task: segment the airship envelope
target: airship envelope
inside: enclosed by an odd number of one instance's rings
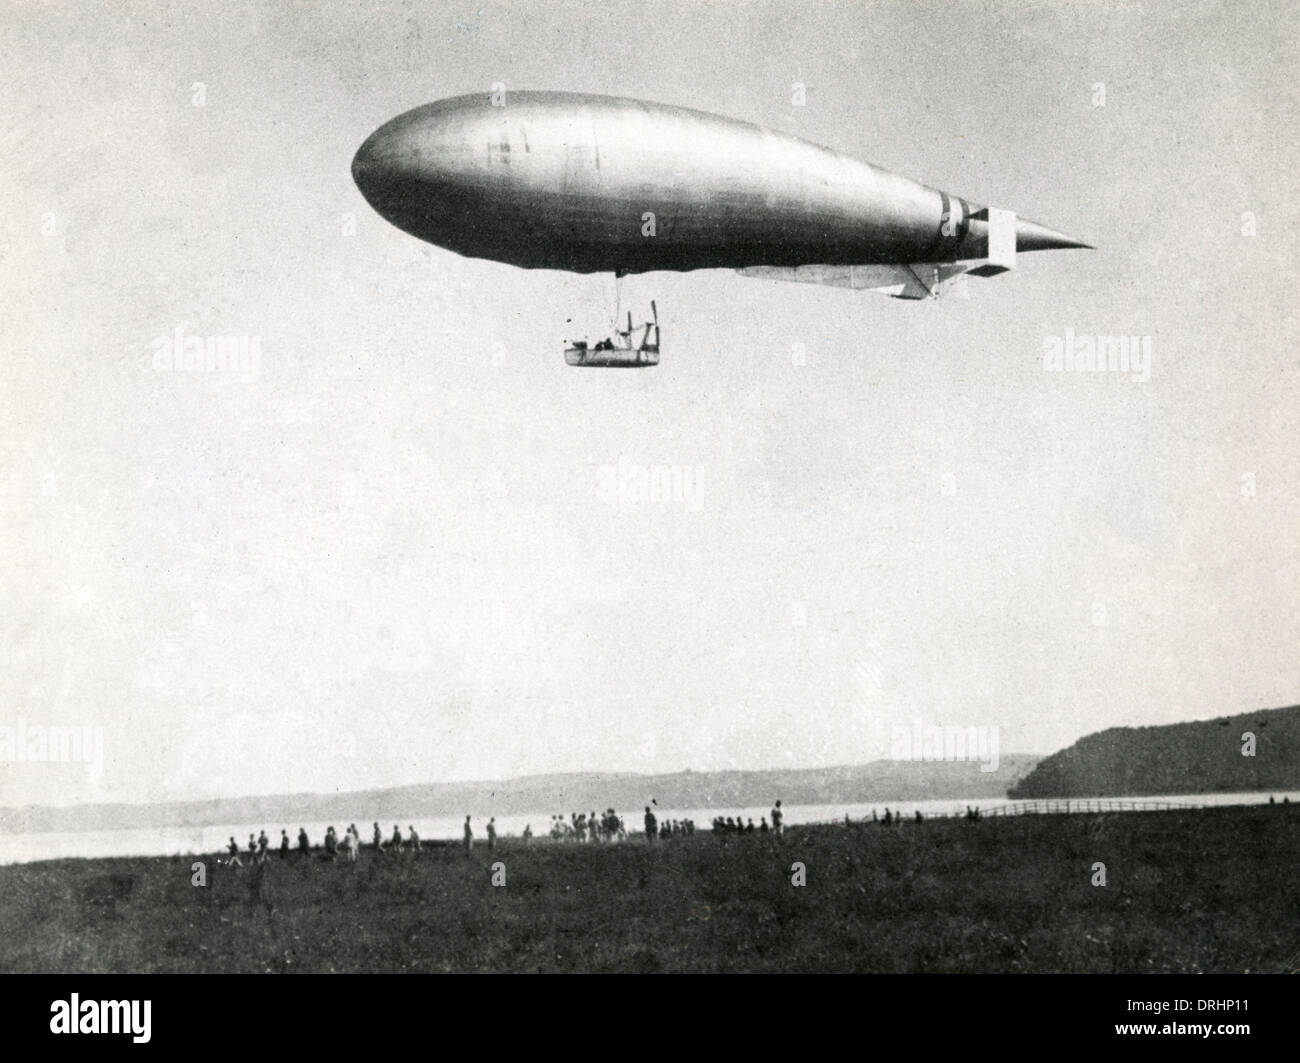
[[[881,291],[907,299],[937,295],[960,274],[991,275],[1014,267],[1017,252],[1088,246],[1008,211],[992,210],[793,136],[696,110],[619,98],[559,92],[515,91],[497,96],[478,94],[437,101],[402,114],[376,130],[357,151],[352,168],[356,183],[375,211],[409,234],[460,254],[531,268],[624,274],[656,270],[737,269],[744,274]]]

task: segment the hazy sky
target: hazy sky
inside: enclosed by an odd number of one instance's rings
[[[886,757],[895,725],[999,726],[1002,751],[1049,752],[1103,726],[1154,724],[1294,703],[1300,693],[1300,385],[1297,378],[1297,31],[1292,3],[994,4],[485,3],[281,3],[8,5],[0,17],[5,181],[0,449],[3,723],[102,728],[102,765],[0,763],[0,803],[196,798],[585,770],[656,771],[822,765]],[[642,373],[567,369],[562,339],[608,329],[613,279],[519,270],[425,246],[374,215],[350,180],[351,155],[372,129],[404,109],[494,84],[631,96],[699,108],[785,130],[1095,243],[1099,250],[1026,254],[1015,273],[969,283],[970,298],[919,303],[712,272],[629,277],[622,295],[639,317],[656,298],[663,325],[663,364]],[[1074,334],[1151,336],[1151,378],[1043,371],[1045,343]],[[239,335],[261,354],[256,374],[159,372],[155,339]],[[698,490],[686,498],[640,501],[601,490],[621,470],[666,467]]]

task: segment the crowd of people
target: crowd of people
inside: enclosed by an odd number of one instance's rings
[[[712,822],[712,829],[715,834],[724,835],[737,834],[741,835],[757,833],[764,834],[774,833],[778,837],[784,833],[784,814],[779,799],[770,813],[773,824],[769,825],[767,816],[761,816],[759,824],[756,828],[752,816],[746,820],[742,817],[715,817]]]
[[[624,820],[612,807],[601,813],[571,813],[567,820],[562,814],[552,815],[548,834],[553,841],[583,844],[626,842],[629,836]],[[320,853],[321,860],[355,863],[363,846],[357,826],[350,823],[340,838],[333,824],[327,828]],[[765,815],[757,828],[751,816],[746,824],[738,817],[715,817],[711,825],[715,834],[783,833],[783,813],[779,799],[771,811],[771,826]],[[373,824],[371,850],[375,853],[413,853],[422,851],[421,838],[412,824],[404,835],[397,824],[387,838],[376,820]],[[696,824],[691,818],[659,820],[650,806],[645,806],[644,836],[649,842],[696,834]],[[232,835],[229,840],[227,864],[235,868],[263,864],[271,858],[270,841],[264,829],[257,835],[250,834],[246,854],[241,857],[241,848]],[[311,857],[313,848],[305,828],[299,827],[296,850],[299,857]],[[471,816],[466,815],[461,843],[468,853],[475,847],[475,837]],[[293,849],[287,830],[282,828],[278,851],[280,860],[287,860]],[[494,816],[488,820],[485,830],[487,848],[495,849],[498,836],[496,823]],[[521,835],[524,844],[532,843],[533,833],[529,823]]]
[[[892,811],[886,806],[883,818],[879,816],[873,808],[872,813],[872,823],[881,823],[885,826],[900,826],[905,816],[902,811]],[[914,814],[915,823],[920,823],[924,820],[922,814],[918,809]],[[847,814],[845,819],[846,825],[851,822]]]
[[[552,815],[548,834],[552,840],[579,843],[607,843],[627,840],[627,834],[623,820],[611,807],[598,816],[596,812],[584,813],[571,813],[567,822],[561,814]],[[531,825],[525,829],[525,840],[531,839]]]
[[[751,816],[747,822],[740,817],[729,817],[715,817],[712,822],[712,829],[714,833],[723,834],[751,834],[756,832],[766,834],[771,831],[766,816],[760,817],[760,823],[757,829]]]
[[[340,840],[333,824],[328,827],[323,840],[322,858],[330,861],[342,859],[355,863],[362,846],[358,829],[355,824],[349,824]],[[372,847],[375,852],[422,851],[420,836],[413,826],[408,826],[408,833],[404,838],[398,825],[394,825],[392,836],[386,840],[376,821],[373,825]],[[264,864],[270,857],[269,840],[264,830],[257,836],[249,835],[247,858],[249,864]],[[239,845],[231,835],[227,847],[227,863],[234,868],[244,866]],[[305,828],[299,827],[296,850],[299,856],[310,856],[313,850]],[[288,859],[292,850],[287,830],[282,829],[278,852],[280,860]]]

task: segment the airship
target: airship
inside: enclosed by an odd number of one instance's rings
[[[377,214],[412,236],[459,254],[524,268],[624,275],[654,271],[735,270],[744,276],[867,290],[903,299],[939,298],[965,275],[988,277],[1014,269],[1020,252],[1080,248],[1090,246],[1007,210],[980,205],[792,135],[690,108],[591,94],[517,90],[459,96],[423,105],[389,120],[366,139],[352,161],[352,178]],[[576,344],[565,352],[570,365],[641,367],[659,362],[658,311],[636,342],[630,316],[626,332],[590,350]]]

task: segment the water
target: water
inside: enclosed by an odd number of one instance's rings
[[[226,824],[198,827],[173,827],[0,835],[0,865],[72,857],[203,855],[223,854],[231,835],[246,854],[248,836],[266,829],[273,851],[278,847],[281,827],[288,829],[291,845],[295,847],[298,827],[305,827],[313,845],[321,845],[328,823],[296,822],[280,824]],[[786,825],[844,820],[846,814],[854,821],[870,819],[873,811],[883,818],[886,807],[911,819],[918,810],[926,817],[962,815],[968,805],[986,813],[1014,801],[1007,798],[983,798],[825,805],[783,805]],[[1125,798],[1097,798],[1092,800],[1125,800],[1211,806],[1266,804],[1272,795],[1280,803],[1285,795],[1293,804],[1300,801],[1300,791],[1159,795]],[[714,816],[759,820],[770,815],[770,806],[698,809],[654,808],[658,820],[693,818],[698,829],[707,831]],[[422,839],[460,840],[463,829],[463,815],[399,820],[404,838],[413,823]],[[519,836],[526,825],[531,825],[535,839],[548,836],[551,812],[497,816],[498,837]],[[642,832],[643,810],[619,809],[629,833]],[[474,816],[472,823],[477,841],[483,843],[487,816]],[[372,823],[357,822],[364,843],[370,843]],[[380,824],[385,840],[391,837],[394,824],[390,821]],[[340,837],[348,823],[335,822]]]

